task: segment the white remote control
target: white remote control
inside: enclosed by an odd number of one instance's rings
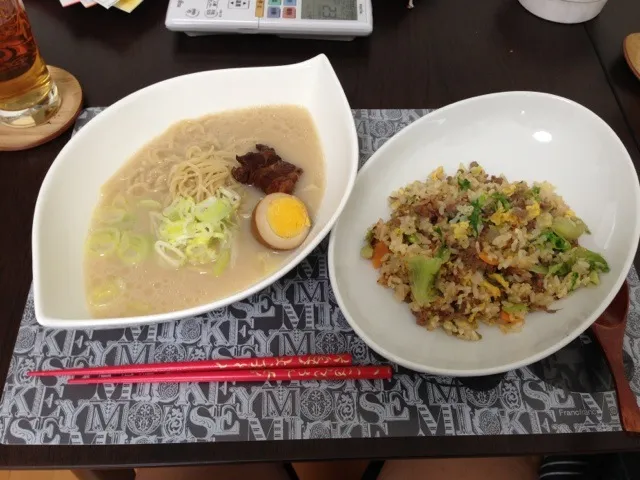
[[[285,37],[299,37],[350,40],[358,36],[365,36],[371,33],[373,25],[371,0],[170,0],[165,24],[169,30],[183,32],[192,35],[201,35],[221,33],[253,33],[274,34]]]

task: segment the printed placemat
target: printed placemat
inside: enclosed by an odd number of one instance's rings
[[[7,444],[119,444],[278,440],[285,439],[560,433],[622,430],[611,377],[597,343],[585,333],[565,348],[530,367],[508,372],[496,388],[475,390],[452,378],[419,374],[396,367],[394,377],[388,381],[318,381],[268,382],[261,384],[221,383],[138,385],[66,386],[58,379],[31,379],[24,374],[32,369],[258,356],[350,352],[358,363],[386,364],[354,334],[336,304],[327,273],[327,241],[280,281],[256,295],[218,311],[172,323],[114,330],[53,330],[40,327],[35,320],[32,293],[28,298],[0,404],[0,442]],[[354,114],[361,148],[361,164],[390,137],[429,110],[355,110]],[[640,395],[640,283],[635,268],[629,275],[632,302],[624,347],[627,367],[633,390]],[[80,114],[76,131],[102,110],[93,107]]]

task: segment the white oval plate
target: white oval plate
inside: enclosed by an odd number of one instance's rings
[[[640,234],[640,189],[636,172],[626,149],[608,125],[591,111],[567,99],[535,92],[506,92],[471,98],[435,111],[405,128],[376,152],[360,171],[352,194],[332,233],[329,248],[329,271],[338,304],[353,329],[371,348],[390,360],[416,371],[455,376],[475,376],[499,373],[530,364],[555,352],[583,332],[605,309],[621,286],[631,266]],[[479,328],[484,338],[476,343],[450,338],[442,331],[430,332],[417,325],[406,304],[395,301],[391,290],[376,284],[378,273],[359,254],[366,229],[380,218],[388,219],[390,212],[387,199],[392,191],[414,180],[424,180],[431,171],[441,165],[451,175],[461,163],[467,164],[476,160],[490,174],[505,174],[509,180],[549,181],[590,228],[593,234],[582,238],[581,244],[604,254],[611,268],[610,273],[602,275],[599,287],[580,290],[553,306],[561,310],[554,314],[536,313],[529,315],[521,333],[504,334],[498,329],[484,325]]]

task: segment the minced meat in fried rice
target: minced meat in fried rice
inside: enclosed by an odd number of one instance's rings
[[[528,312],[539,310],[549,311],[550,304],[580,287],[599,285],[599,274],[608,272],[609,268],[603,256],[578,245],[578,238],[589,230],[548,183],[509,182],[504,176],[489,176],[475,161],[467,169],[461,166],[453,176],[445,176],[442,166],[435,170],[425,182],[416,181],[393,193],[390,198],[392,213],[388,221],[379,220],[367,233],[366,243],[361,252],[379,271],[378,283],[394,290],[397,299],[408,303],[418,323],[430,330],[440,327],[448,334],[466,340],[479,340],[478,326],[480,322],[498,326],[505,332],[520,331]]]

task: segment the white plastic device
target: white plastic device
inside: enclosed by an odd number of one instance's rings
[[[170,0],[165,23],[167,29],[194,35],[201,35],[227,33],[245,33],[274,34],[285,37],[299,37],[350,40],[358,36],[366,36],[372,32],[373,24],[371,0]]]

